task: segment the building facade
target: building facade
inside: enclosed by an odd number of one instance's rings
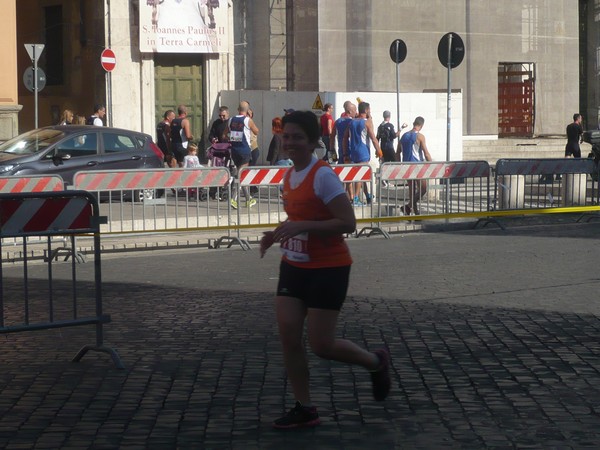
[[[109,125],[152,133],[164,110],[187,104],[195,138],[203,137],[220,103],[219,92],[226,90],[241,90],[339,92],[394,92],[396,88],[396,65],[389,56],[391,42],[401,38],[407,46],[407,57],[398,67],[400,92],[444,92],[448,87],[448,73],[438,59],[438,45],[444,33],[455,32],[463,39],[465,56],[463,62],[451,72],[451,88],[463,92],[463,136],[538,136],[562,134],[573,113],[581,110],[589,127],[597,127],[600,102],[598,84],[599,13],[597,0],[524,0],[507,5],[493,0],[372,0],[220,0],[217,4],[220,23],[213,29],[207,21],[204,30],[218,36],[221,47],[195,52],[160,44],[145,36],[153,2],[160,6],[155,10],[162,15],[184,5],[201,8],[211,0],[2,0],[4,14],[0,18],[5,45],[0,50],[5,66],[0,75],[0,141],[34,127],[34,94],[23,85],[23,72],[32,64],[23,44],[42,43],[46,46],[38,65],[46,73],[46,86],[38,94],[38,121],[40,126],[58,123],[61,111],[67,108],[88,116],[96,103],[106,103]],[[116,54],[116,68],[107,74],[100,65],[100,53],[109,46]],[[390,98],[390,110],[396,101]]]

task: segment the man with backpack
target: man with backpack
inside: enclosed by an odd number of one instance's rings
[[[86,125],[103,126],[103,122],[102,120],[106,114],[106,110],[104,105],[100,104],[96,104],[94,107],[94,114],[90,115],[86,120]]]
[[[376,137],[380,144],[381,149],[383,153],[383,162],[394,162],[397,160],[394,148],[394,139],[400,135],[396,132],[394,126],[390,121],[391,115],[390,111],[386,110],[383,114],[384,121],[379,125]],[[405,128],[407,124],[403,122],[401,129]]]

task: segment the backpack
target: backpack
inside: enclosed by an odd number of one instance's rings
[[[98,116],[92,115],[86,119],[86,125],[94,125],[94,121],[97,117]]]
[[[381,143],[381,147],[388,147],[393,146],[393,141],[396,137],[393,131],[393,126],[390,122],[385,122],[380,124],[378,128],[377,135],[377,139],[379,139]]]

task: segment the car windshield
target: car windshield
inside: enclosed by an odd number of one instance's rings
[[[0,153],[4,153],[20,155],[26,155],[35,154],[44,150],[49,146],[55,143],[64,137],[65,135],[62,131],[51,129],[38,129],[20,135],[0,145]]]

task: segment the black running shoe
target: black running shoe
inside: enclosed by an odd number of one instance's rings
[[[373,352],[378,356],[380,363],[378,370],[371,373],[373,396],[376,401],[383,401],[387,396],[391,387],[391,382],[389,370],[390,368],[390,357],[388,351],[384,349],[380,349]]]
[[[273,422],[273,427],[279,429],[288,429],[306,427],[313,427],[320,424],[320,420],[317,412],[316,407],[303,407],[300,402],[297,401],[294,408],[291,409],[287,414]]]

